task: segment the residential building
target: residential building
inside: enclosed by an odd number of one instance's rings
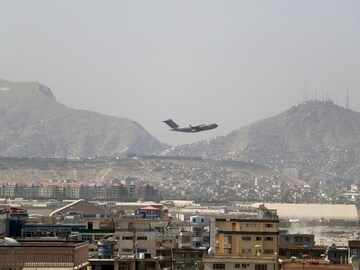
[[[206,249],[202,249],[184,248],[177,248],[172,250],[173,257],[171,270],[172,269],[176,269],[189,270],[195,269],[196,265],[198,265],[202,264],[202,260],[203,256],[206,252]]]
[[[114,254],[123,255],[130,255],[134,254],[139,257],[141,253],[150,258],[156,257],[156,237],[158,233],[150,228],[148,229],[142,229],[136,228],[138,229],[122,229],[124,230],[118,229],[114,234],[114,238],[117,240],[114,249]]]
[[[349,262],[353,265],[353,269],[355,270],[359,270],[360,268],[360,240],[350,240],[348,243],[349,251],[348,255],[349,253],[348,262]]]
[[[10,183],[5,183],[0,186],[0,197],[9,198],[39,199],[74,199],[97,200],[129,201],[146,200],[151,200],[158,201],[159,198],[157,189],[150,184],[139,185],[131,184],[126,185],[115,182],[110,185],[98,185],[94,183],[80,182],[62,183],[64,182],[42,182],[34,183],[12,182]]]
[[[145,219],[162,219],[163,215],[163,211],[161,209],[154,207],[150,206],[146,206],[139,209],[135,212],[135,214],[140,216]]]
[[[221,269],[236,269],[259,270],[278,270],[279,232],[278,227],[279,219],[275,211],[269,210],[260,205],[257,218],[250,219],[244,218],[212,218],[210,221],[210,248],[208,254],[203,257],[204,270]]]
[[[337,247],[335,244],[331,244],[326,251],[327,259],[328,260],[333,264],[348,264],[348,262],[349,252],[348,247]]]
[[[93,270],[115,269],[124,270],[139,270],[137,269],[144,270],[159,270],[159,263],[158,259],[154,258],[144,258],[146,257],[137,258],[134,256],[120,256],[113,258],[109,259],[95,258],[91,258],[88,260],[89,264],[88,270]]]
[[[72,231],[78,230],[86,228],[86,224],[39,224],[35,223],[37,224],[23,224],[21,228],[21,237],[24,238],[47,237],[53,237],[64,238],[64,239],[68,237],[72,234]]]
[[[14,270],[26,268],[37,268],[60,269],[86,269],[88,258],[88,242],[68,241],[44,241],[35,240],[37,241],[20,240],[18,241],[11,238],[4,238],[0,240],[0,268],[3,269]]]
[[[180,232],[179,237],[179,247],[188,248],[192,248],[209,247],[209,237],[208,233],[204,230],[206,220],[204,216],[191,216],[189,219],[189,225],[188,227],[184,227]]]
[[[280,234],[279,237],[280,238],[279,245],[279,257],[285,259],[289,259],[292,257],[302,258],[302,256],[306,255],[312,258],[322,259],[326,251],[327,247],[323,245],[315,245],[315,236],[312,234]]]
[[[315,242],[315,236],[312,234],[280,234],[279,239],[280,239],[279,244],[298,245],[300,245],[310,247],[314,246]]]
[[[155,187],[149,184],[145,184],[137,187],[137,192],[136,197],[145,201],[158,201],[159,197],[158,194],[158,190],[154,188]]]

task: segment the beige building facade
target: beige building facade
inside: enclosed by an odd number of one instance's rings
[[[278,270],[279,234],[278,226],[279,220],[276,214],[268,211],[268,215],[253,219],[223,218],[215,218],[210,220],[210,249],[207,255],[203,255],[204,270],[222,269],[263,270]]]

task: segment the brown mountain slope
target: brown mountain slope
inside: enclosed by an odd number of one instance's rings
[[[297,105],[282,113],[273,117],[259,121],[234,131],[225,136],[189,145],[185,145],[174,148],[166,153],[170,155],[199,156],[210,158],[242,160],[266,165],[279,170],[290,167],[296,167],[302,169],[307,177],[329,178],[338,177],[353,179],[359,174],[360,136],[360,113],[352,111],[336,105],[331,102],[310,101],[304,104]]]
[[[88,111],[71,109],[56,101],[50,89],[38,83],[17,83],[0,80],[0,155],[16,157],[32,156],[41,157],[90,157],[95,155],[108,156],[120,156],[127,153],[148,154],[158,153],[167,146],[162,144],[137,123],[128,119],[108,116]]]

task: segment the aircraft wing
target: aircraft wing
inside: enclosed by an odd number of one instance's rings
[[[191,128],[195,130],[198,130],[204,126],[206,125],[202,124],[199,124],[201,125],[192,126],[190,125]]]

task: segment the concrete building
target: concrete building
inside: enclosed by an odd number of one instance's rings
[[[278,270],[278,249],[279,235],[278,226],[279,220],[275,212],[267,209],[264,207],[260,207],[258,217],[253,219],[228,218],[213,218],[210,222],[210,248],[208,254],[203,257],[204,270],[221,269],[233,269],[262,270]]]
[[[349,249],[349,253],[348,261],[352,264],[353,268],[353,270],[359,270],[360,268],[360,240],[350,240],[348,243]]]
[[[88,258],[88,243],[84,242],[66,241],[17,241],[11,238],[0,239],[0,269],[16,270],[26,268],[36,268],[61,269],[86,269]]]
[[[1,197],[6,198],[14,198],[16,183],[5,183],[1,185]]]
[[[280,234],[279,239],[280,239],[279,244],[282,245],[300,245],[310,247],[314,246],[315,242],[315,236],[312,234]]]
[[[10,235],[10,208],[2,208],[4,209],[0,209],[0,238],[9,237]]]
[[[21,237],[24,238],[47,237],[53,237],[64,238],[64,239],[70,236],[72,232],[72,231],[86,228],[86,224],[38,224],[34,223],[36,224],[24,224],[21,228]]]
[[[140,216],[145,219],[160,219],[163,217],[163,213],[162,209],[150,206],[145,206],[147,207],[143,207],[137,210],[136,210],[135,214]]]
[[[141,199],[147,201],[158,201],[159,198],[158,194],[158,190],[154,188],[155,187],[149,184],[143,184],[145,185],[137,186],[136,191],[136,198]]]
[[[123,270],[156,270],[160,269],[158,259],[148,258],[137,258],[134,256],[121,256],[109,259],[93,258],[89,258],[89,265],[88,270],[106,270],[110,269]]]
[[[156,257],[156,237],[159,233],[151,229],[134,229],[132,230],[126,229],[124,230],[116,230],[114,236],[117,241],[114,247],[115,254],[120,255],[130,255],[134,254],[139,257],[141,253],[150,258]]]
[[[127,214],[133,214],[137,209],[142,208],[147,206],[151,206],[156,208],[163,209],[164,207],[164,205],[160,203],[158,203],[151,201],[148,201],[144,202],[116,202],[115,204],[116,208],[123,212]]]
[[[348,264],[348,262],[349,252],[348,247],[337,247],[334,243],[327,248],[326,253],[327,257],[325,258],[332,264]]]
[[[315,236],[312,234],[280,234],[279,239],[280,237],[279,244],[279,257],[285,260],[293,257],[302,258],[302,256],[307,255],[312,258],[319,259],[324,259],[323,257],[326,252],[327,247],[322,245],[315,245]]]
[[[209,235],[205,232],[204,228],[206,224],[206,220],[205,217],[201,216],[191,216],[189,219],[189,226],[180,231],[179,236],[179,247],[184,248],[192,248],[209,247]]]
[[[196,267],[202,265],[202,260],[203,256],[206,252],[206,250],[187,248],[177,248],[172,250],[173,258],[172,262],[171,269],[179,269],[186,270],[199,269]]]
[[[108,234],[113,234],[115,231],[114,227],[115,225],[112,221],[108,212],[102,208],[94,204],[81,199],[73,202],[63,207],[52,212],[50,215],[52,217],[60,223],[65,225],[67,224],[71,225],[76,224],[85,225],[81,227],[72,226],[71,235],[72,239],[75,239],[81,241],[89,241],[89,255],[93,256],[97,254],[97,241],[101,239]]]
[[[87,223],[87,229],[100,229],[101,225],[104,221],[104,220],[109,218],[110,216],[108,212],[102,208],[92,203],[86,201],[82,199],[80,199],[52,212],[50,216],[54,218],[59,218],[65,220],[66,218],[76,220],[77,217]]]
[[[298,168],[290,167],[292,168],[287,168],[283,169],[283,174],[289,176],[293,178],[300,179],[302,178],[301,172]]]
[[[50,182],[43,181],[43,182],[32,183],[14,182],[0,184],[0,197],[9,198],[13,198],[18,197],[26,199],[75,199],[98,200],[130,201],[135,201],[139,199],[144,200],[158,200],[158,190],[150,184],[138,185],[125,185],[115,182],[110,185],[98,185],[93,183],[83,182],[74,182],[70,183],[56,182]]]

